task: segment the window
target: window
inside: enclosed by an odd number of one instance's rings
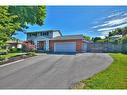
[[[37,36],[37,33],[32,33],[32,36]]]
[[[29,38],[30,36],[31,38],[31,34],[27,34]]]
[[[43,34],[41,31],[40,35],[42,36]]]

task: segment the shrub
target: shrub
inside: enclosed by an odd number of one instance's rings
[[[122,49],[123,53],[127,53],[127,36],[126,36],[122,38]]]
[[[17,48],[12,48],[8,51],[12,53],[13,53],[17,52]]]
[[[27,41],[24,41],[23,44],[23,51],[28,52],[34,52],[35,50],[35,45],[34,45]]]
[[[127,44],[123,44],[122,47],[122,51],[123,53],[127,53]]]
[[[0,61],[2,61],[6,59],[6,57],[1,55],[0,56]]]
[[[6,49],[0,49],[0,55],[6,55],[8,52]]]
[[[22,52],[22,49],[16,48],[12,48],[8,51],[11,53],[17,53]]]

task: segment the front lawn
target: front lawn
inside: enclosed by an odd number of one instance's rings
[[[24,53],[9,53],[7,54],[2,56],[6,56],[4,57],[9,58],[21,55],[26,54]]]
[[[13,57],[20,57],[22,55],[27,54],[25,53],[7,53],[9,54],[0,55],[0,65],[4,64],[10,60],[10,58],[12,62],[14,60],[18,60],[17,59]],[[13,60],[11,59],[13,58]]]
[[[105,70],[97,74],[91,78],[90,78],[86,80],[80,81],[83,82],[85,84],[84,89],[127,89],[127,55],[119,53],[114,53],[110,54],[114,60],[114,62]]]
[[[4,49],[0,49],[0,52],[6,52],[8,51]]]

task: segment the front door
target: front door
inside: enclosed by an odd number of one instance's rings
[[[45,48],[45,42],[43,41],[38,41],[37,46],[38,49],[40,50],[44,50]]]

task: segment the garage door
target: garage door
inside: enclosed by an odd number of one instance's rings
[[[57,42],[55,43],[54,44],[54,52],[76,52],[76,42]]]

